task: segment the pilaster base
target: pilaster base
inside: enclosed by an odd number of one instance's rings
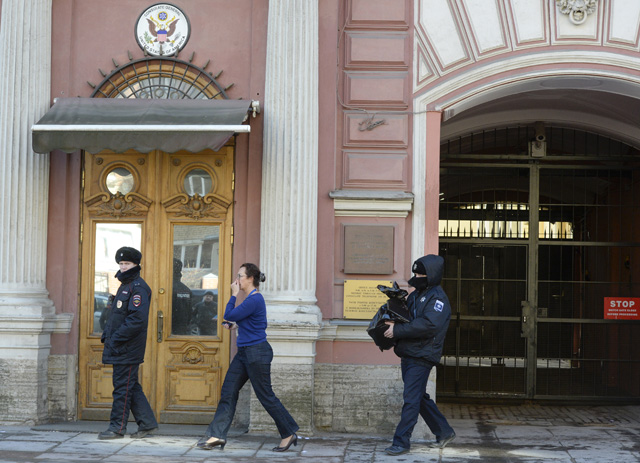
[[[66,355],[50,355],[48,366],[48,420],[57,422],[62,421],[72,421],[76,419],[77,407],[77,383],[78,361],[77,355],[71,354]]]
[[[50,341],[50,333],[69,333],[74,314],[56,314],[52,301],[43,293],[13,293],[0,292],[0,392],[0,420],[7,424],[33,424],[48,420],[48,360],[51,346]]]
[[[391,439],[400,420],[403,403],[403,386],[400,365],[360,365],[338,364],[315,364],[314,425],[319,430],[330,432],[382,435]],[[420,417],[412,435],[412,439],[432,439],[433,435]],[[427,392],[435,401],[435,386],[436,372],[433,368],[427,386]]]
[[[272,363],[271,374],[273,390],[300,427],[300,432],[308,435],[313,432],[313,405],[315,346],[322,324],[321,312],[316,305],[286,304],[275,304],[267,302],[268,326],[267,335],[274,352],[274,359]],[[249,429],[256,432],[274,432],[277,436],[277,430],[273,421],[252,392],[250,403],[251,415]]]

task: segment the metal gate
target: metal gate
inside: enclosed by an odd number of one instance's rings
[[[472,135],[443,144],[441,157],[440,254],[446,259],[443,285],[452,302],[453,312],[438,379],[438,395],[447,397],[494,397],[532,399],[563,399],[640,401],[640,349],[634,340],[640,338],[640,298],[640,249],[640,153],[628,145],[592,134],[566,129],[553,128],[542,131],[533,127],[506,128]],[[604,303],[631,306],[617,312],[617,319],[611,318],[615,311]]]

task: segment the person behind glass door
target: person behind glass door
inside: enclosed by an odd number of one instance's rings
[[[131,434],[131,438],[142,438],[158,428],[158,423],[138,379],[139,365],[144,362],[150,304],[151,290],[145,281],[140,276],[142,254],[136,248],[122,247],[116,253],[115,259],[120,269],[115,276],[121,283],[112,302],[112,309],[101,337],[104,346],[102,364],[113,365],[113,401],[108,430],[99,433],[98,438],[102,440],[122,438],[126,432],[130,410],[138,426],[137,432]]]
[[[102,311],[99,319],[99,323],[101,331],[103,331],[106,326],[108,320],[110,316],[112,310],[112,306],[114,299],[114,295],[110,294],[109,294],[105,308]]]
[[[223,450],[236,408],[239,392],[245,383],[249,380],[261,404],[274,420],[281,438],[280,444],[271,450],[278,452],[283,452],[289,449],[291,445],[297,446],[297,438],[298,425],[273,392],[271,384],[271,364],[273,357],[273,352],[266,335],[267,321],[265,300],[259,290],[259,283],[265,281],[265,277],[254,263],[245,263],[239,269],[236,280],[231,284],[232,295],[225,309],[223,326],[228,329],[235,324],[239,327],[237,339],[238,350],[230,365],[221,389],[221,396],[215,415],[204,436],[197,443],[198,448],[209,450],[217,446]],[[241,290],[247,295],[243,302],[236,307],[236,297]]]
[[[197,332],[198,334],[211,336],[217,334],[217,313],[218,307],[216,297],[212,291],[206,291],[201,302],[196,303],[192,312],[191,323],[191,333]]]
[[[181,281],[183,264],[178,258],[173,258],[173,279],[172,310],[172,327],[171,331],[173,335],[185,335],[190,334],[189,328],[192,311],[191,303],[192,295],[191,290]]]

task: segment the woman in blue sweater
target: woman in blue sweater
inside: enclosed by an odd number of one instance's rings
[[[204,437],[198,441],[197,447],[206,450],[210,450],[217,446],[224,448],[228,431],[235,413],[239,392],[249,379],[259,401],[274,420],[282,440],[279,445],[271,450],[278,452],[283,452],[289,449],[291,445],[297,446],[297,432],[299,427],[274,393],[271,384],[271,362],[273,358],[273,352],[266,335],[267,322],[266,305],[263,297],[259,290],[259,284],[266,279],[256,265],[251,263],[245,263],[239,269],[236,280],[231,285],[232,295],[225,309],[223,326],[229,330],[234,324],[238,326],[237,344],[238,350],[228,369],[221,391],[221,397],[213,420],[210,424]],[[241,289],[247,295],[245,300],[236,307],[236,297]]]

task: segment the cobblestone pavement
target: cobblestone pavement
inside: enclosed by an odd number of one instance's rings
[[[627,463],[640,462],[640,406],[599,406],[575,407],[530,405],[517,407],[503,406],[440,404],[440,408],[449,419],[458,436],[447,448],[440,450],[427,448],[425,440],[413,440],[411,452],[397,457],[385,455],[384,450],[390,443],[390,436],[318,433],[312,436],[301,436],[297,446],[284,453],[274,453],[270,449],[279,443],[277,436],[237,432],[231,434],[224,450],[203,451],[194,447],[196,440],[204,432],[205,426],[162,425],[155,435],[138,440],[127,437],[113,441],[97,441],[97,433],[105,428],[105,422],[79,422],[32,426],[0,426],[0,463],[19,462],[61,463],[90,462],[148,463],[273,462],[343,463],[484,462]]]
[[[468,420],[492,422],[504,424],[536,424],[550,426],[593,426],[600,425],[605,426],[616,425],[640,427],[640,406],[575,406],[541,405],[510,406],[502,405],[475,405],[471,404],[439,403],[438,407],[448,419]]]

